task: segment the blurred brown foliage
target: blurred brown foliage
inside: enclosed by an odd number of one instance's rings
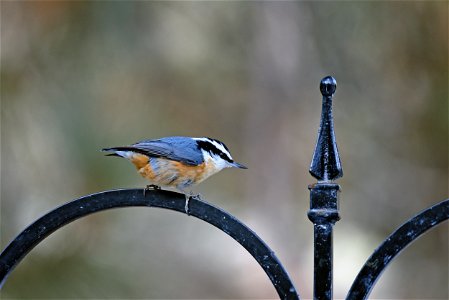
[[[226,142],[237,160],[250,166],[248,171],[226,170],[203,183],[198,189],[207,200],[228,210],[255,230],[276,252],[295,281],[302,298],[311,298],[313,258],[312,224],[307,220],[308,198],[307,184],[315,182],[307,172],[314,146],[321,107],[318,85],[321,78],[332,74],[339,82],[334,103],[335,125],[345,176],[337,182],[342,185],[341,206],[342,220],[335,226],[335,297],[342,298],[365,260],[379,243],[400,224],[423,209],[448,197],[448,8],[446,2],[192,2],[103,1],[1,1],[1,238],[2,248],[29,223],[56,206],[85,194],[121,187],[141,187],[145,185],[128,162],[106,158],[98,151],[103,147],[126,144],[142,139],[173,135],[210,136]],[[155,209],[125,209],[93,215],[59,230],[31,252],[12,274],[0,295],[5,298],[273,298],[277,296],[267,277],[249,255],[224,234],[194,219]],[[448,224],[443,224],[412,245],[389,267],[375,288],[372,298],[448,298]]]

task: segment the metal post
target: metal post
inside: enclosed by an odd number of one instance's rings
[[[336,89],[336,80],[329,76],[322,79],[320,85],[320,89],[323,96],[322,112],[317,142],[310,168],[311,175],[318,179],[317,184],[309,185],[310,195],[310,209],[308,213],[308,218],[314,223],[314,299],[324,300],[328,300],[332,299],[332,272],[333,264],[332,233],[333,225],[340,219],[339,212],[338,195],[340,191],[340,186],[332,181],[344,175],[343,174],[335,138],[333,125],[332,106],[332,97]]]

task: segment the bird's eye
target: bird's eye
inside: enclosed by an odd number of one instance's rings
[[[220,158],[226,161],[231,162],[232,162],[232,158],[231,160],[226,154],[222,153],[220,153]]]

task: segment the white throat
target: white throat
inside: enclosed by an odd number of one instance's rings
[[[212,154],[212,156],[209,152],[202,150],[203,157],[206,164],[212,163],[216,173],[224,168],[228,167],[228,165],[226,161],[222,159],[218,156]]]

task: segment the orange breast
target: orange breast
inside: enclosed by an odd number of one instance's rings
[[[145,155],[136,153],[132,153],[134,154],[129,158],[130,160],[135,166],[138,170],[142,168],[146,165],[147,165],[149,161],[149,157]]]
[[[190,185],[199,183],[211,175],[215,173],[215,170],[213,162],[209,161],[196,166],[187,165],[181,162],[160,158],[148,158],[147,156],[139,154],[135,154],[131,160],[138,170],[139,173],[153,184],[161,186],[175,187],[182,190]]]

